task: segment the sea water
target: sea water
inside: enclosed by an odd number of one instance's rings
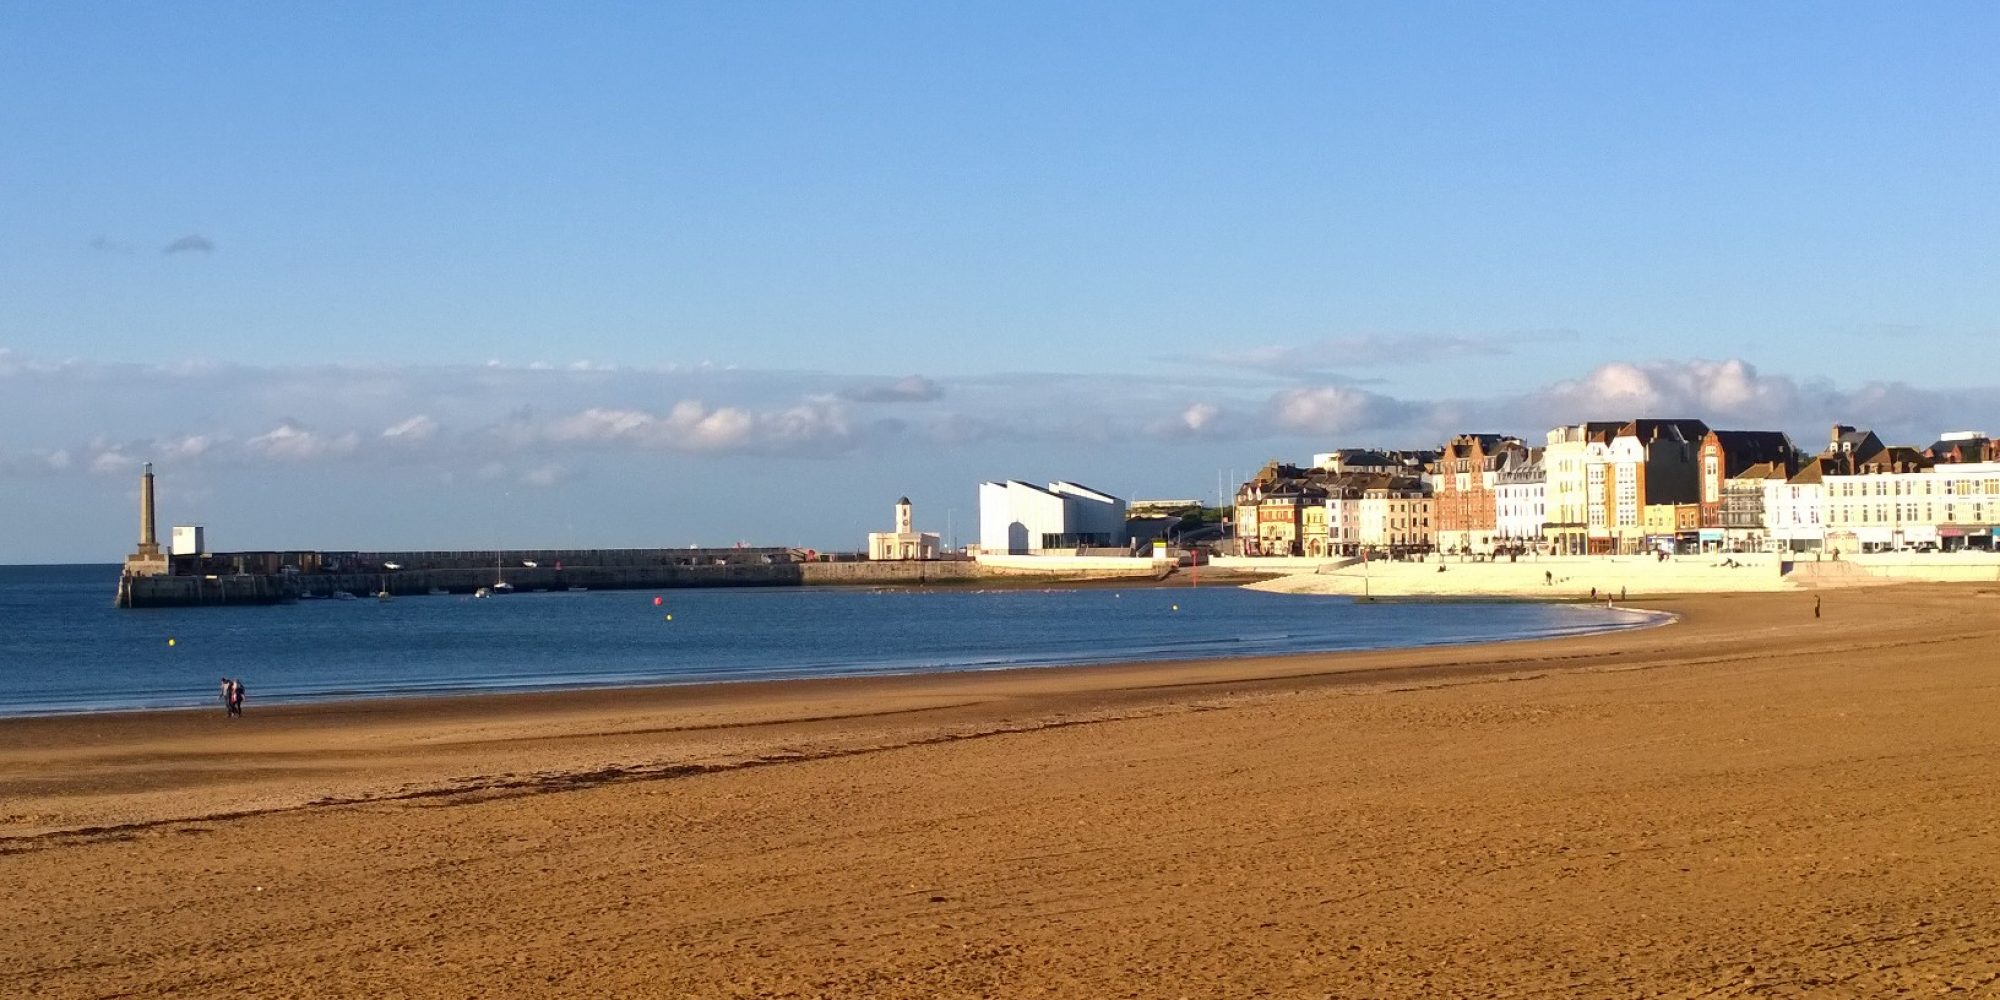
[[[1271,594],[1224,586],[1029,590],[801,588],[514,593],[479,601],[463,595],[304,601],[286,605],[114,610],[116,566],[0,567],[0,716],[211,705],[221,676],[243,679],[253,704],[362,697],[837,676],[1243,656],[1428,645],[1564,635],[1646,624],[1650,615],[1594,607],[1515,603],[1357,603],[1346,598]]]

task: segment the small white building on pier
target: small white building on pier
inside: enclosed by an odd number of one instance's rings
[[[901,497],[895,506],[895,530],[891,532],[875,532],[868,535],[868,551],[870,560],[929,560],[939,558],[940,536],[935,533],[921,533],[914,530],[913,506],[908,497]]]

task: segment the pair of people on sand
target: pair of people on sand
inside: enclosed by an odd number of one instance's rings
[[[221,680],[220,694],[228,717],[240,717],[242,713],[242,706],[245,690],[241,680],[224,677]]]

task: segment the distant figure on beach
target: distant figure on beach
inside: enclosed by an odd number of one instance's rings
[[[228,696],[229,715],[233,717],[240,717],[242,713],[242,706],[245,694],[245,687],[239,679],[231,681]]]
[[[1815,619],[1819,619],[1821,616],[1821,597],[1815,596],[1814,610],[1813,612]]]
[[[1590,596],[1592,601],[1596,600],[1598,596],[1598,587],[1592,586]]]
[[[1621,586],[1618,600],[1621,602],[1625,601],[1626,597],[1626,586]]]
[[[236,714],[232,697],[234,683],[230,678],[222,677],[220,683],[220,699],[225,708],[226,716],[232,716]]]
[[[1554,580],[1552,571],[1545,571],[1545,585],[1553,586]]]

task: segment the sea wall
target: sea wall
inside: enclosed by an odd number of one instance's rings
[[[1317,573],[1325,569],[1330,571],[1351,563],[1358,564],[1359,559],[1354,557],[1260,556],[1213,556],[1207,560],[1206,565],[1215,569],[1261,574]]]
[[[1869,575],[1881,579],[1912,582],[2000,582],[2000,553],[1982,552],[1950,552],[1946,553],[1882,553],[1870,555],[1842,555],[1841,562],[1857,567]]]
[[[800,565],[801,577],[798,583],[806,585],[907,586],[956,583],[979,579],[982,575],[978,565],[968,560],[930,561],[884,561],[811,562]]]
[[[1410,562],[1388,561],[1334,565],[1322,560],[1240,558],[1214,561],[1217,566],[1288,574],[1252,587],[1279,592],[1389,596],[1505,596],[1571,599],[1610,595],[1755,592],[1876,586],[1898,582],[2000,582],[2000,553],[1964,552],[1956,553],[1892,553],[1795,560],[1772,554],[1681,555],[1662,561],[1650,556],[1611,557],[1595,556],[1522,558],[1517,561],[1476,562],[1449,557]]]
[[[258,575],[237,575],[206,577],[156,576],[121,576],[116,602],[118,607],[173,607],[222,605],[271,604],[291,599],[296,595],[277,578]]]
[[[814,586],[917,586],[961,584],[994,579],[1032,578],[1071,581],[1158,576],[1173,567],[1144,560],[1056,560],[1018,565],[983,565],[969,560],[746,563],[721,565],[521,566],[357,572],[122,577],[116,603],[122,607],[167,607],[276,602],[298,598],[325,598],[340,592],[368,597],[384,591],[394,596],[416,596],[438,591],[465,595],[503,580],[517,592],[573,589],[602,590]]]
[[[1783,575],[1784,565],[1774,555],[1677,556],[1664,561],[1648,556],[1618,557],[1555,557],[1486,562],[1431,559],[1423,562],[1369,561],[1317,572],[1297,572],[1248,586],[1266,591],[1386,597],[1527,597],[1551,599],[1589,599],[1594,591],[1598,597],[1678,593],[1768,592],[1797,589],[1799,584]]]
[[[1088,577],[1152,577],[1164,575],[1173,569],[1174,564],[1167,560],[1155,560],[1150,557],[1116,556],[982,554],[976,558],[981,571],[989,575],[1053,576],[1067,578]]]

